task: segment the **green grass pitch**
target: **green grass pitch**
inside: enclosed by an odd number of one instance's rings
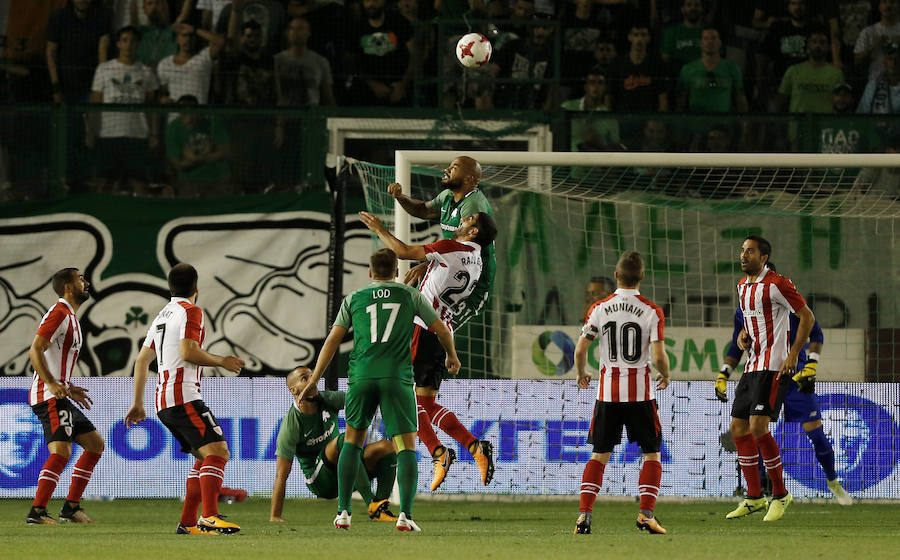
[[[258,498],[222,507],[221,511],[243,527],[239,534],[230,536],[181,536],[173,534],[182,508],[177,500],[118,500],[110,502],[84,502],[85,510],[98,521],[92,525],[28,526],[24,520],[31,503],[24,500],[0,500],[0,557],[5,558],[82,558],[89,560],[112,558],[166,560],[170,558],[275,558],[341,560],[354,558],[395,559],[437,557],[450,559],[487,558],[497,559],[652,558],[660,560],[711,558],[805,559],[810,558],[896,558],[900,536],[900,520],[896,504],[859,503],[847,508],[829,503],[794,503],[780,522],[763,523],[761,512],[740,520],[726,521],[724,515],[734,504],[722,501],[659,502],[656,513],[670,533],[664,536],[644,534],[634,527],[637,505],[627,501],[599,501],[595,507],[593,535],[572,535],[578,501],[455,501],[417,500],[414,516],[424,532],[412,534],[398,533],[391,524],[369,522],[362,502],[354,501],[353,527],[347,532],[332,528],[335,501],[286,500],[284,515],[288,523],[269,523],[269,500]],[[55,518],[62,501],[55,498],[49,508]]]

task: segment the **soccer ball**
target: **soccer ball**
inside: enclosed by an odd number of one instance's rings
[[[461,38],[458,42],[456,50],[456,54],[459,61],[464,67],[480,67],[487,63],[490,59],[492,52],[492,46],[489,40],[483,35],[479,33],[468,33]]]

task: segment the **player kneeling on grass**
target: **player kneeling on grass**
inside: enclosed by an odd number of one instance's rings
[[[293,457],[297,457],[304,474],[308,489],[318,498],[333,499],[338,496],[337,465],[345,437],[339,433],[337,422],[339,409],[344,408],[346,395],[343,391],[319,391],[314,387],[300,400],[299,395],[309,382],[312,372],[308,367],[298,367],[286,377],[287,386],[294,398],[294,404],[281,421],[276,448],[276,473],[272,492],[270,521],[283,523],[282,512],[287,479],[291,472]],[[365,446],[361,457],[362,463],[355,480],[355,488],[369,505],[368,509],[369,517],[375,521],[396,522],[398,517],[390,512],[388,499],[396,477],[397,458],[392,441],[382,440]],[[376,493],[372,494],[370,477],[377,480]]]
[[[629,440],[639,443],[644,459],[639,478],[640,511],[636,522],[637,528],[661,535],[667,532],[653,515],[661,478],[661,431],[651,374],[651,360],[657,369],[655,389],[662,390],[669,386],[669,361],[664,349],[664,315],[659,307],[638,292],[639,285],[644,276],[644,263],[638,252],[630,251],[623,254],[616,266],[615,276],[618,287],[614,294],[595,304],[591,310],[575,349],[575,360],[578,387],[588,389],[592,376],[586,372],[587,354],[592,341],[600,336],[597,354],[599,361],[598,391],[588,440],[593,446],[593,453],[584,470],[580,493],[580,510],[574,534],[590,534],[593,506],[602,484],[603,474],[613,449],[621,441],[623,425],[627,430]]]
[[[181,519],[176,529],[176,534],[231,534],[241,530],[237,524],[227,521],[218,511],[218,497],[224,478],[224,468],[230,456],[223,430],[200,396],[201,366],[224,368],[238,374],[245,361],[235,356],[222,357],[208,353],[201,348],[205,333],[204,317],[201,309],[196,306],[198,273],[190,264],[178,263],[169,273],[168,282],[172,298],[156,317],[150,327],[134,367],[134,404],[125,417],[126,428],[139,423],[146,418],[143,400],[149,364],[155,358],[157,362],[158,379],[155,402],[158,418],[180,444],[182,452],[194,455],[197,460],[189,472],[186,483],[186,494]],[[202,516],[197,519],[197,509],[202,502]]]

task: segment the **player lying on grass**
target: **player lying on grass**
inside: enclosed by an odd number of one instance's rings
[[[497,227],[490,215],[484,212],[478,212],[461,220],[451,239],[443,239],[428,245],[412,246],[405,244],[390,233],[376,216],[362,211],[360,216],[364,224],[378,236],[401,259],[426,260],[428,266],[424,278],[419,284],[419,290],[437,311],[442,322],[453,332],[456,314],[460,304],[469,297],[481,277],[483,268],[483,247],[491,246],[497,234]],[[448,372],[445,366],[446,354],[439,341],[437,334],[422,321],[417,320],[413,336],[412,352],[418,420],[418,436],[431,452],[434,473],[430,490],[435,491],[444,481],[449,468],[456,459],[456,452],[442,445],[432,425],[437,426],[466,448],[472,455],[480,470],[483,484],[488,485],[494,476],[493,446],[489,441],[479,439],[463,426],[454,413],[435,401],[443,378]]]
[[[298,367],[286,377],[287,386],[294,399],[294,403],[281,422],[276,445],[276,472],[272,492],[270,522],[283,522],[282,513],[286,483],[291,472],[294,455],[298,459],[309,490],[320,499],[335,499],[338,494],[337,466],[344,439],[338,428],[338,411],[344,408],[346,395],[343,391],[319,391],[314,387],[300,400],[300,394],[309,382],[312,372],[308,367]],[[365,445],[361,459],[362,464],[356,479],[355,488],[368,504],[369,517],[375,521],[396,522],[398,517],[390,512],[388,498],[392,490],[396,475],[397,459],[393,444],[388,439]],[[376,493],[372,494],[370,477],[377,480]]]

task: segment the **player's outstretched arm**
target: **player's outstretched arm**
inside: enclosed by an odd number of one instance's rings
[[[149,365],[156,357],[156,353],[154,349],[147,346],[143,346],[135,362],[134,371],[134,394],[133,405],[126,415],[125,420],[126,429],[143,421],[146,417],[146,415],[143,403],[146,381],[149,374]]]
[[[244,360],[235,356],[229,356],[225,357],[216,355],[209,353],[202,349],[197,341],[189,338],[181,339],[179,351],[181,358],[190,363],[201,366],[214,367],[222,367],[234,373],[239,373],[244,364]]]
[[[49,348],[51,344],[49,340],[40,335],[36,335],[28,352],[32,367],[37,374],[40,380],[46,385],[53,396],[59,399],[69,396],[68,390],[61,384],[55,380],[49,370],[44,353]]]
[[[436,334],[447,355],[445,364],[450,374],[457,375],[461,367],[461,363],[457,355],[454,342],[453,335],[444,323],[438,318],[431,323],[430,327]]]
[[[813,326],[815,322],[815,317],[809,306],[804,306],[803,308],[795,312],[797,316],[800,320],[798,325],[796,337],[787,357],[782,366],[779,372],[779,377],[786,375],[794,376],[800,352],[808,339]]]
[[[593,376],[586,371],[587,357],[591,340],[581,335],[577,342],[574,354],[574,359],[577,376],[577,384],[579,388],[588,389]]]
[[[282,517],[283,506],[287,481],[292,469],[292,461],[279,456],[276,456],[276,472],[273,485],[270,515],[270,522],[283,522],[287,521]]]
[[[413,216],[423,219],[438,219],[440,216],[440,212],[438,209],[430,208],[425,201],[414,199],[402,193],[402,186],[398,183],[393,183],[388,186],[388,193],[395,198],[406,212]]]
[[[365,225],[378,236],[381,241],[390,249],[396,253],[398,258],[408,260],[421,260],[425,259],[425,250],[423,246],[410,246],[400,240],[387,230],[379,218],[372,214],[367,212],[359,212],[359,216]]]
[[[309,381],[300,393],[299,398],[301,400],[305,399],[307,394],[317,385],[337,350],[347,331],[345,327],[338,325],[334,325],[324,343],[317,359],[313,373]]]
[[[656,378],[657,382],[657,390],[665,389],[669,385],[670,381],[669,360],[664,348],[663,341],[653,341],[650,345],[651,355],[655,366],[658,371]]]

